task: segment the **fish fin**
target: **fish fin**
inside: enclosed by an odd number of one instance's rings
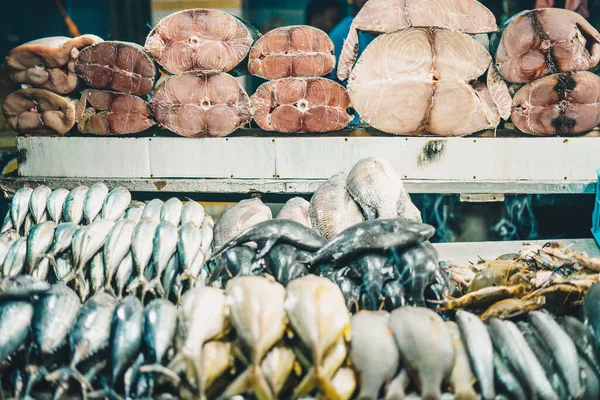
[[[271,388],[259,367],[255,366],[250,366],[239,375],[224,391],[219,398],[223,400],[228,399],[232,397],[246,392],[250,389],[253,389],[255,395],[258,400],[269,400],[274,399]]]
[[[45,376],[46,381],[59,381],[64,380],[70,377],[79,382],[82,386],[86,388],[90,391],[94,390],[89,380],[74,367],[63,367],[50,373]]]
[[[308,370],[306,374],[302,380],[295,388],[293,394],[293,398],[296,399],[303,397],[307,395],[314,390],[317,384],[315,367],[313,366]]]
[[[160,374],[167,377],[176,383],[179,383],[181,379],[175,372],[168,368],[160,364],[147,364],[149,365],[144,365],[139,368],[139,373],[155,373]]]
[[[262,247],[256,254],[254,258],[256,260],[258,260],[262,258],[268,254],[269,252],[277,242],[279,238],[271,238],[264,241],[264,245]]]
[[[268,382],[260,366],[253,366],[250,378],[251,384],[250,384],[254,391],[255,396],[259,400],[271,400],[275,399],[271,385]]]

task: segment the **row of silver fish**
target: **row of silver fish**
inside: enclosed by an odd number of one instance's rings
[[[129,208],[121,206],[122,212],[114,213],[113,201],[108,201],[114,190],[109,193],[104,207],[89,225],[79,225],[74,222],[61,222],[57,224],[54,220],[44,221],[32,227],[26,237],[20,237],[16,230],[10,229],[0,235],[0,276],[31,275],[41,281],[72,283],[82,299],[103,290],[115,293],[120,297],[126,292],[135,293],[139,287],[142,297],[149,291],[157,292],[160,296],[167,297],[171,294],[179,297],[183,289],[199,285],[206,277],[205,260],[211,254],[214,222],[199,203],[192,201],[183,203],[174,198],[164,202],[156,199],[146,203],[132,204]],[[20,196],[15,195],[12,211],[20,201]],[[109,214],[103,215],[105,209]]]

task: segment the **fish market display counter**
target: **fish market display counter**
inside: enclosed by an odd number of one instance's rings
[[[384,135],[376,131],[345,131],[324,135],[278,136],[258,130],[243,130],[227,138],[192,139],[168,136],[165,130],[156,130],[152,133],[161,136],[127,137],[18,137],[19,177],[5,178],[0,181],[4,190],[9,192],[28,183],[43,182],[53,188],[92,183],[100,179],[112,187],[121,185],[132,191],[186,193],[237,193],[312,194],[321,183],[339,171],[348,171],[362,157],[377,157],[389,160],[404,180],[409,193],[420,193],[500,195],[497,200],[504,194],[590,194],[595,192],[595,155],[600,153],[600,141],[594,131],[580,137],[532,137],[510,131],[490,131],[468,137],[407,137]]]

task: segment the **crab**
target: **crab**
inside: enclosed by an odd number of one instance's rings
[[[429,300],[430,303],[437,304],[441,306],[436,309],[437,312],[451,310],[459,308],[478,309],[484,309],[497,302],[504,299],[520,295],[524,293],[526,289],[526,285],[522,284],[511,286],[496,286],[488,287],[472,292],[466,294],[458,298],[449,298],[449,300]]]
[[[545,303],[545,297],[540,296],[529,299],[510,298],[500,301],[490,306],[480,317],[484,322],[493,317],[503,319],[512,318],[543,307]]]

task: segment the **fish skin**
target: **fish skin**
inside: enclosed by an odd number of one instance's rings
[[[131,194],[125,187],[116,187],[109,192],[103,204],[100,218],[114,221],[118,221],[123,216],[131,201]]]
[[[191,222],[186,222],[179,227],[177,247],[177,252],[179,255],[179,259],[185,272],[190,272],[190,268],[197,254],[200,250],[201,240],[201,232],[197,225]]]
[[[144,272],[152,257],[154,239],[156,232],[159,223],[148,217],[143,217],[134,230],[132,237],[131,248],[134,265],[136,268],[139,277],[144,277]]]
[[[76,368],[79,363],[102,350],[108,348],[110,339],[112,315],[117,304],[116,299],[104,292],[100,292],[87,300],[81,308],[74,326],[70,333],[69,340],[72,353],[71,367]]]
[[[577,348],[569,336],[553,318],[539,311],[532,311],[528,313],[528,318],[537,333],[551,353],[567,385],[568,390],[571,396],[576,399],[582,398],[584,393],[579,377],[579,364],[577,354]]]
[[[478,396],[473,388],[474,376],[471,369],[469,357],[461,337],[460,331],[458,325],[452,321],[446,321],[445,324],[451,332],[455,351],[455,361],[450,376],[449,381],[453,388],[453,392],[458,399],[462,400],[477,400]]]
[[[209,390],[213,382],[214,382],[228,370],[231,369],[230,362],[233,346],[232,342],[212,341],[205,344],[203,348],[203,358],[202,362],[205,375],[205,386]]]
[[[90,224],[84,232],[82,240],[80,257],[75,267],[77,271],[82,271],[85,266],[100,249],[102,249],[108,236],[115,224],[115,222],[110,220],[100,219]]]
[[[75,232],[79,229],[78,225],[73,223],[65,222],[57,225],[54,234],[53,242],[51,250],[50,255],[54,257],[67,250],[72,247],[72,242]]]
[[[183,204],[178,198],[173,197],[169,199],[163,204],[160,217],[162,221],[168,221],[177,227],[180,223],[181,219]]]
[[[291,281],[309,273],[309,269],[306,263],[309,257],[308,253],[297,250],[294,246],[283,243],[279,244],[276,244],[266,256],[266,262],[268,271],[272,274],[276,281],[285,286]]]
[[[491,338],[495,348],[508,363],[515,373],[528,395],[534,398],[538,395],[542,399],[553,399],[558,400],[558,397],[552,388],[539,362],[527,344],[523,336],[515,324],[510,321],[503,321],[496,318],[491,318],[488,323]]]
[[[161,213],[164,202],[159,199],[154,199],[147,203],[141,218],[149,218],[154,221],[158,224],[161,220]]]
[[[59,283],[52,286],[52,289],[41,296],[39,301],[34,306],[34,311],[31,329],[33,342],[42,353],[48,355],[53,354],[66,343],[70,330],[74,325],[81,306],[78,296],[74,291],[65,285]]]
[[[402,307],[392,311],[390,319],[390,326],[401,354],[407,365],[415,371],[421,384],[420,392],[423,399],[439,399],[441,395],[441,385],[444,378],[450,374],[454,365],[455,355],[451,334],[440,316],[433,311],[426,308]]]
[[[166,268],[169,261],[177,249],[178,235],[177,227],[169,221],[162,221],[157,227],[153,242],[152,261],[154,264],[156,271],[156,278],[155,280],[158,285],[160,294],[164,295],[164,289],[160,280],[162,274]]]
[[[225,212],[214,226],[214,247],[218,249],[225,244],[250,227],[258,223],[272,219],[272,211],[258,198],[247,199],[242,200]]]
[[[33,271],[32,276],[35,279],[39,281],[46,281],[47,278],[50,271],[50,263],[49,259],[45,257],[41,259],[39,263],[37,265],[36,269]]]
[[[524,400],[528,399],[520,382],[511,370],[504,362],[499,354],[495,352],[494,355],[494,368],[496,381],[502,386],[511,399],[520,400]]]
[[[292,349],[284,346],[275,346],[267,353],[262,362],[261,367],[265,375],[266,379],[273,391],[274,396],[278,397],[292,372],[296,358]]]
[[[30,214],[28,214],[23,225],[23,236],[28,236],[29,233],[34,224],[32,217]]]
[[[311,219],[310,221],[309,214],[310,203],[305,199],[301,197],[294,197],[286,202],[277,215],[275,219],[288,219],[302,224],[308,227],[308,228],[312,228]]]
[[[100,291],[104,290],[106,282],[106,270],[104,260],[104,252],[105,251],[101,250],[93,256],[90,262],[89,269],[89,274],[91,286],[91,290],[94,294]]]
[[[3,265],[7,255],[10,247],[19,237],[16,231],[12,229],[0,234],[0,266]],[[3,270],[0,270],[0,278],[2,275]]]
[[[143,215],[144,209],[145,211],[146,204],[142,202],[132,201],[132,202],[125,212],[124,215],[124,219],[127,219],[132,220],[136,223],[140,221]]]
[[[49,252],[53,242],[55,229],[56,229],[56,223],[52,221],[46,221],[33,227],[27,239],[27,244],[26,267],[29,274],[32,274],[43,257]]]
[[[69,195],[70,191],[64,188],[59,188],[51,192],[47,200],[46,210],[51,220],[57,223],[61,221],[65,201]]]
[[[0,304],[0,331],[3,335],[0,335],[0,363],[4,363],[4,361],[23,345],[27,338],[33,314],[33,305],[25,301],[7,301]]]
[[[586,321],[586,325],[590,327],[594,337],[596,349],[600,349],[600,284],[596,282],[587,292],[584,301],[584,307],[583,305]]]
[[[563,329],[572,339],[577,348],[578,352],[592,368],[597,375],[600,375],[600,365],[598,361],[596,348],[594,342],[594,338],[592,332],[580,321],[576,318],[571,316],[564,316],[559,321]]]
[[[20,238],[13,242],[8,251],[3,265],[3,275],[7,277],[19,275],[23,269],[25,265],[26,256],[27,252],[27,238]]]
[[[383,159],[372,157],[360,159],[354,166],[347,176],[347,188],[348,192],[361,208],[367,220],[382,218],[395,218],[399,216],[398,213],[397,204],[401,202],[404,188],[402,181],[388,161]]]
[[[196,227],[200,228],[204,220],[206,213],[204,207],[199,203],[192,200],[188,200],[183,206],[181,213],[181,226],[188,222],[193,223]]]
[[[83,217],[83,211],[85,199],[88,190],[88,186],[78,186],[71,190],[65,201],[63,206],[62,217],[63,222],[73,222],[79,225]]]
[[[17,276],[5,277],[0,280],[0,301],[17,300],[25,300],[30,301],[33,296],[41,295],[51,289],[51,285],[46,282],[41,282],[34,280],[30,275],[19,275]]]
[[[201,230],[201,246],[200,248],[206,258],[211,257],[211,249],[213,244],[214,232],[214,228],[215,226],[213,218],[207,214],[204,219],[202,223]]]
[[[48,186],[44,185],[39,185],[32,192],[29,204],[30,212],[36,225],[43,221],[44,214],[46,210],[47,204],[47,200],[52,191]]]
[[[135,360],[141,347],[142,341],[142,331],[144,315],[144,308],[140,300],[134,296],[127,296],[115,307],[110,328],[109,355],[109,365],[111,369],[110,379],[113,390],[117,383],[123,376],[127,369]]]
[[[260,250],[257,252],[256,259],[261,258],[265,256],[276,243],[287,243],[292,245],[301,250],[312,251],[316,251],[326,244],[326,240],[311,229],[301,224],[294,221],[282,219],[275,219],[258,223],[252,226],[218,249],[212,256],[213,258],[234,247],[251,242],[257,242]]]
[[[11,230],[15,230],[14,229],[10,208],[5,216],[4,221],[0,230],[0,233],[3,234]]]
[[[330,240],[343,231],[363,221],[364,219],[359,207],[349,194],[346,188],[346,184],[347,176],[343,171],[331,177],[328,181],[319,186],[311,198],[309,208],[309,216],[312,228],[318,231],[325,239]]]
[[[65,277],[73,270],[73,264],[72,257],[70,254],[65,256],[60,256],[55,259],[57,265],[56,268],[56,276],[58,282],[62,282]]]
[[[494,387],[494,369],[493,362],[494,354],[493,345],[487,329],[485,325],[478,316],[463,310],[459,310],[456,314],[456,319],[468,354],[471,361],[472,368],[475,375],[479,386],[481,395],[484,400],[493,400],[496,395]]]
[[[580,365],[580,373],[583,387],[585,391],[582,399],[587,400],[595,400],[600,398],[600,382],[592,367],[590,365],[585,359],[581,358],[579,359]]]
[[[14,227],[17,232],[20,232],[23,224],[24,223],[29,211],[29,204],[33,190],[32,188],[25,187],[16,191],[12,199],[10,211],[13,224]]]
[[[177,251],[171,258],[168,263],[166,268],[163,274],[161,282],[164,289],[164,293],[163,298],[168,299],[169,295],[171,291],[174,287],[176,280],[180,273],[180,260]]]
[[[109,191],[107,186],[102,182],[97,182],[90,187],[86,194],[84,204],[83,211],[83,215],[88,224],[91,224],[100,213],[103,207],[104,202],[107,196]]]
[[[382,387],[394,378],[400,362],[400,354],[395,343],[394,336],[389,327],[390,314],[382,311],[360,311],[352,316],[351,323],[353,336],[349,356],[359,378],[359,389],[358,398],[366,400],[377,400]]]
[[[117,288],[117,298],[123,298],[123,292],[127,285],[130,281],[134,273],[133,260],[131,253],[132,252],[128,252],[119,265],[115,274],[115,281]]]
[[[80,264],[81,254],[83,250],[83,240],[86,232],[89,226],[80,226],[73,235],[71,245],[71,249],[73,265],[74,269]]]
[[[133,221],[124,219],[115,223],[114,226],[108,235],[104,247],[104,264],[106,272],[106,289],[109,289],[117,268],[129,251],[131,247],[133,233],[137,224]]]
[[[153,364],[161,364],[168,350],[172,345],[177,325],[177,309],[170,301],[162,299],[154,299],[144,308],[143,328],[144,354],[148,363]]]

